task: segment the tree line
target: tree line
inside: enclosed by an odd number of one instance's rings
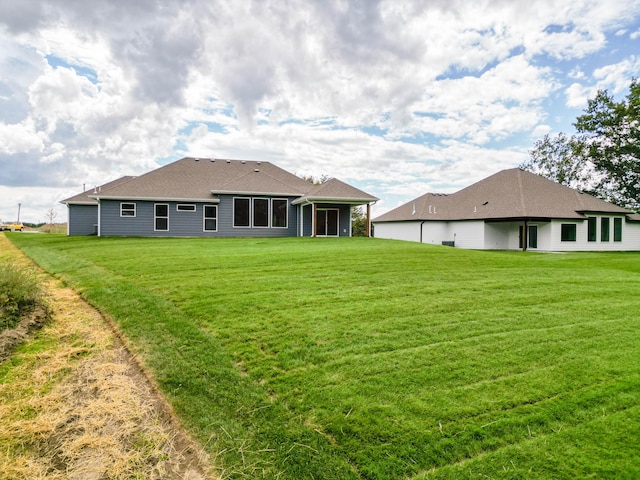
[[[640,83],[633,78],[627,97],[618,103],[606,90],[600,90],[594,98],[589,100],[583,114],[579,116],[574,124],[577,133],[570,135],[560,133],[553,136],[547,135],[536,143],[530,153],[530,157],[520,168],[539,174],[559,183],[585,192],[625,208],[640,211]]]

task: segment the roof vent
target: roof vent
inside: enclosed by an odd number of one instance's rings
[[[200,161],[200,158],[194,158],[195,161],[198,162]]]
[[[241,161],[242,164],[246,164],[246,161],[242,160],[244,161]]]
[[[257,163],[257,165],[261,165],[261,162],[259,161],[255,163]]]
[[[210,161],[211,163],[215,163],[215,159],[210,159]]]
[[[481,205],[485,206],[490,202],[488,201],[486,201]]]
[[[231,160],[226,160],[226,163],[229,164],[231,163]]]
[[[253,170],[255,171],[253,172],[257,172],[261,171],[257,168]]]

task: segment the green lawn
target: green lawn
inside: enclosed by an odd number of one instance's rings
[[[10,234],[9,238],[46,269],[62,277],[115,320],[143,358],[187,428],[199,439],[228,478],[334,479],[467,478],[640,478],[640,253],[542,254],[516,252],[480,252],[374,239],[118,239]]]

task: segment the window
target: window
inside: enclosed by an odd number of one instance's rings
[[[169,231],[169,205],[165,204],[155,204],[154,209],[155,231]]]
[[[217,206],[213,205],[204,205],[204,231],[214,232],[217,231]]]
[[[196,205],[194,204],[177,204],[176,209],[177,211],[188,212],[196,212]]]
[[[272,227],[277,228],[287,228],[288,223],[287,220],[287,216],[288,204],[286,199],[272,199]]]
[[[233,211],[234,224],[233,222],[234,227],[250,227],[250,198],[234,198],[234,213]]]
[[[622,240],[622,218],[614,218],[614,242],[621,242]]]
[[[590,242],[595,242],[597,237],[597,218],[595,217],[588,217],[588,229],[587,240]]]
[[[537,238],[538,228],[536,225],[530,225],[528,228],[528,247],[531,248],[537,248],[538,246]]]
[[[134,203],[121,203],[120,206],[120,216],[123,217],[129,216],[131,217],[135,217],[136,215],[136,204]]]
[[[576,241],[576,231],[577,229],[576,224],[561,224],[561,241]]]
[[[601,241],[604,242],[608,242],[610,239],[610,218],[606,217],[602,217],[601,220]]]
[[[269,227],[269,199],[263,198],[253,198],[253,227]]]

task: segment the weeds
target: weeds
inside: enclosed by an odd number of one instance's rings
[[[27,310],[35,306],[41,297],[41,287],[37,278],[31,273],[18,267],[12,262],[0,263],[0,332],[13,328],[18,324],[21,315]]]

